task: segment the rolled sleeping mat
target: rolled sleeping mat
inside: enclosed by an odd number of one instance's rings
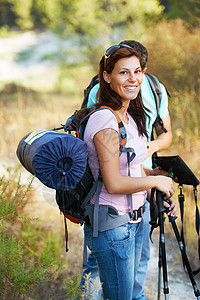
[[[81,179],[86,169],[87,165],[88,149],[86,143],[80,139],[72,135],[49,130],[35,130],[27,135],[20,141],[16,152],[19,160],[24,167],[32,174],[36,176],[42,183],[51,188],[58,190],[69,190],[74,188]]]

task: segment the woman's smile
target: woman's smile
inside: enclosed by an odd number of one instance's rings
[[[139,59],[135,56],[130,56],[132,57],[121,58],[123,59],[118,60],[111,74],[107,74],[106,70],[104,76],[106,81],[110,83],[111,88],[119,95],[120,95],[122,100],[131,100],[136,98],[139,92],[145,70],[142,70],[141,67]]]
[[[136,86],[132,86],[129,85],[124,87],[127,91],[131,92],[135,91],[138,87],[138,85]]]

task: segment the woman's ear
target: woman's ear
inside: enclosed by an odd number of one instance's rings
[[[105,81],[105,82],[110,83],[110,75],[105,71],[103,71],[103,77]]]

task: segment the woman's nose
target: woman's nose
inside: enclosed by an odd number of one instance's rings
[[[129,76],[129,80],[134,82],[135,80],[136,82],[136,77],[135,73],[130,73]]]

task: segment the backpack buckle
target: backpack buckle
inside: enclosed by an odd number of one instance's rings
[[[138,218],[138,210],[134,210],[133,213],[133,219],[135,222]]]
[[[121,137],[122,139],[126,139],[126,132],[121,132]]]
[[[144,205],[140,207],[139,206],[138,210],[133,210],[133,211],[131,215],[131,220],[136,221],[139,219],[137,218],[141,218],[144,212]]]

